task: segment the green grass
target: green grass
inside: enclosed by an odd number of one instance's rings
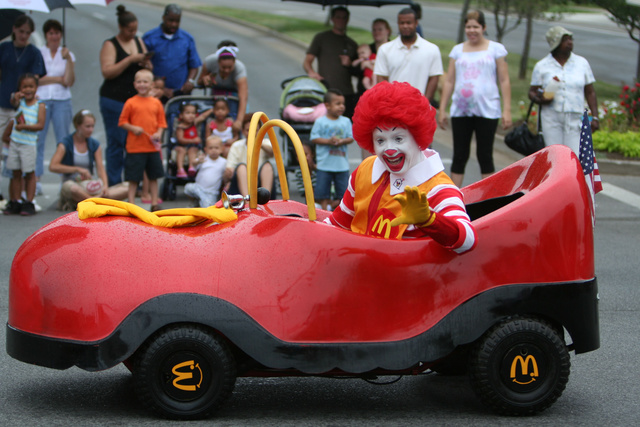
[[[197,8],[202,11],[230,17],[242,21],[259,25],[288,36],[305,44],[310,44],[315,34],[328,29],[323,23],[315,21],[281,16],[249,10],[210,6],[202,6]],[[515,122],[520,118],[519,100],[528,104],[528,94],[531,72],[533,67],[539,58],[529,58],[527,75],[524,80],[517,79],[521,55],[517,53],[509,53],[508,60],[512,92],[511,102],[512,110],[512,116]],[[599,102],[606,100],[619,100],[618,96],[621,91],[620,86],[600,82],[596,82],[595,87]],[[349,36],[359,43],[368,43],[372,40],[369,29],[349,27]],[[429,39],[440,48],[445,69],[448,64],[448,54],[456,43],[452,40]],[[448,3],[454,3],[459,0],[449,0]]]

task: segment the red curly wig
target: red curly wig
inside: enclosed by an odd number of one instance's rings
[[[432,141],[436,128],[436,110],[430,104],[427,98],[418,90],[407,83],[401,82],[390,83],[385,80],[368,90],[360,97],[353,116],[353,136],[360,147],[374,154],[373,143],[373,132],[377,126],[382,129],[390,129],[394,127],[402,127],[408,129],[422,151],[428,148]]]

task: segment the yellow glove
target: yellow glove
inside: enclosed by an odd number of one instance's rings
[[[405,186],[405,196],[400,194],[395,196],[394,199],[398,201],[402,207],[402,214],[391,222],[390,226],[397,226],[401,224],[414,224],[420,227],[426,227],[432,224],[436,217],[436,214],[429,209],[429,205],[426,193],[420,191],[418,187]]]

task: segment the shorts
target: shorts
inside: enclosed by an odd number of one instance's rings
[[[192,148],[200,149],[201,147],[201,145],[196,143],[190,143],[188,144],[183,144],[185,145],[180,144],[176,147],[181,147],[187,150],[187,151]]]
[[[328,171],[316,170],[316,187],[314,190],[314,195],[317,200],[327,200],[331,199],[331,187],[333,182],[335,190],[335,196],[337,200],[342,199],[343,196],[347,189],[349,179],[350,175],[349,171],[332,172]]]
[[[72,180],[67,180],[62,185],[60,192],[60,197],[58,203],[58,209],[65,211],[71,211],[76,209],[77,204],[72,195],[72,188],[77,185],[83,188],[83,190],[92,196],[97,196],[102,194],[104,186],[101,180],[86,180],[79,182]]]
[[[127,153],[125,160],[125,181],[132,182],[142,182],[144,173],[145,171],[149,180],[156,180],[165,176],[161,158],[160,153],[161,152],[156,151],[152,152],[140,153]]]
[[[37,149],[35,145],[22,144],[11,141],[8,156],[6,162],[6,168],[9,170],[20,170],[24,173],[28,173],[36,171],[35,170]]]

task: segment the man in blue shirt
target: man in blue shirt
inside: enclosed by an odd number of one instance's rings
[[[197,72],[202,63],[196,49],[194,38],[187,32],[179,28],[182,10],[177,4],[170,4],[165,7],[161,25],[143,34],[143,40],[149,52],[153,55],[151,59],[155,75],[165,77],[165,95],[169,97],[181,94],[189,94],[193,89]]]

